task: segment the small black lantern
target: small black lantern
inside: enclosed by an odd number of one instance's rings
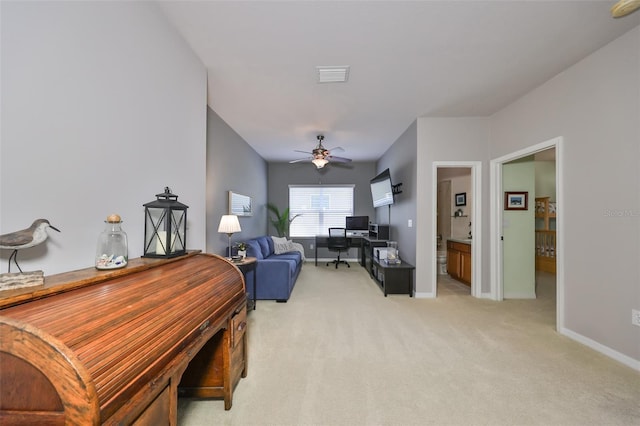
[[[177,201],[178,196],[171,193],[170,187],[165,187],[164,193],[156,194],[157,200],[144,204],[145,210],[145,241],[143,257],[158,258],[170,258],[186,254],[186,236],[187,210],[188,206]]]

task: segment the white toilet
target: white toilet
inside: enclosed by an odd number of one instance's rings
[[[437,261],[438,275],[447,275],[447,252],[445,251],[438,251],[437,254]]]

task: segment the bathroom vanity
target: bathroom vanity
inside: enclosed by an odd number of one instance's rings
[[[467,285],[471,285],[472,270],[471,255],[471,239],[447,239],[447,270],[449,275],[453,278]]]

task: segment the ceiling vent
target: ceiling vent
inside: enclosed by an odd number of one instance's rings
[[[317,66],[318,83],[339,83],[346,82],[348,79],[350,66]]]

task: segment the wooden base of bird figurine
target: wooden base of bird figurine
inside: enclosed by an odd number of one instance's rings
[[[0,274],[0,291],[16,289],[20,288],[44,285],[44,275],[43,271],[32,271],[34,272],[14,273],[4,273]]]

